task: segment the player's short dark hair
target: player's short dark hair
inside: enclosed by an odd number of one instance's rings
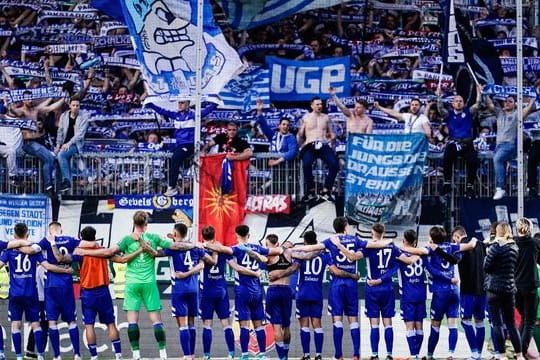
[[[243,224],[236,226],[235,231],[236,234],[242,237],[244,237],[248,235],[249,233],[249,228],[247,225]]]
[[[446,232],[443,227],[439,226],[435,226],[430,229],[429,234],[432,241],[436,244],[440,244],[445,242],[446,238]]]
[[[304,236],[304,240],[305,244],[310,245],[316,244],[317,242],[317,236],[315,232],[310,230],[305,232],[303,238]]]
[[[403,236],[404,240],[409,244],[415,246],[417,241],[417,235],[415,230],[409,229],[404,231]]]
[[[17,223],[14,227],[14,231],[16,236],[19,238],[23,238],[27,235],[28,229],[27,225],[24,223]]]
[[[177,223],[174,225],[174,229],[178,232],[180,236],[185,237],[186,237],[188,229],[186,225],[183,223]]]
[[[87,226],[81,230],[80,234],[81,240],[91,241],[95,241],[96,239],[96,229],[93,227],[91,226]]]
[[[213,240],[215,236],[215,230],[213,226],[209,225],[206,226],[202,228],[202,236],[204,240]]]
[[[277,235],[275,234],[269,234],[268,236],[267,234],[266,240],[270,242],[271,244],[275,245],[277,244],[279,240]]]
[[[336,217],[333,222],[333,227],[336,233],[341,233],[345,231],[347,227],[348,223],[348,221],[346,217]]]
[[[310,100],[310,104],[311,104],[315,101],[317,100],[321,100],[322,101],[321,97],[317,96],[315,96]]]
[[[369,104],[365,99],[357,99],[356,102],[357,103],[365,107],[366,108],[368,108]]]
[[[464,227],[460,225],[456,225],[458,226],[455,226],[452,232],[452,237],[455,234],[459,234],[461,236],[466,236],[466,231]]]
[[[376,233],[380,235],[384,234],[385,230],[385,228],[384,224],[380,223],[374,223],[372,226],[372,230],[376,232]]]

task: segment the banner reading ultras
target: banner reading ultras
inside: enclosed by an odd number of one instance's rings
[[[371,135],[365,134],[350,134],[348,138],[347,151],[347,170],[345,184],[345,214],[351,219],[360,223],[369,224],[380,222],[387,224],[408,226],[416,223],[420,213],[421,207],[422,185],[426,160],[428,153],[428,143],[424,134]]]
[[[10,195],[2,194],[0,197],[0,241],[4,241],[13,239],[15,223],[25,223],[28,228],[28,235],[31,240],[39,240],[47,234],[47,229],[48,225],[51,220],[51,208],[49,198],[43,195]]]

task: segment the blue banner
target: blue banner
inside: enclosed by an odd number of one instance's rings
[[[11,195],[1,194],[0,199],[0,241],[7,241],[13,239],[15,223],[25,223],[28,228],[29,241],[39,241],[43,237],[47,235],[48,224],[52,220],[50,203],[49,198],[43,195]]]
[[[392,225],[412,226],[418,221],[421,209],[422,187],[425,163],[428,155],[428,143],[424,134],[395,134],[391,135],[361,134],[350,134],[348,138],[347,151],[347,171],[345,181],[345,213],[348,218],[360,223],[370,225],[377,221]]]
[[[515,223],[518,218],[517,211],[517,197],[505,197],[500,200],[495,201],[490,198],[472,199],[461,199],[460,212],[461,225],[464,226],[469,236],[474,236],[481,240],[488,238],[491,224],[496,221],[505,221],[509,223],[515,231]],[[540,199],[525,199],[524,206],[524,216],[530,219],[533,223],[536,230],[540,223]]]
[[[266,63],[268,64],[270,72],[270,96],[271,100],[285,101],[297,101],[310,100],[315,96],[328,96],[330,87],[335,88],[338,96],[350,96],[350,57],[335,57],[326,59],[307,61],[301,61],[291,60],[275,57],[266,57]]]

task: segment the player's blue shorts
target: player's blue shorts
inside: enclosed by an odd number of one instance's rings
[[[98,314],[100,322],[104,324],[110,324],[115,323],[115,319],[114,308],[110,292],[108,286],[102,286],[92,289],[81,289],[81,295],[80,295],[83,320],[84,325],[93,325],[95,322]]]
[[[183,317],[187,316],[189,317],[193,317],[197,316],[198,308],[198,296],[196,292],[191,292],[189,293],[173,293],[171,296],[171,309],[173,317]]]
[[[230,306],[228,294],[225,289],[221,294],[216,293],[207,295],[203,292],[200,297],[199,306],[199,314],[202,320],[209,320],[213,319],[214,312],[216,313],[219,319],[226,319],[230,317]]]
[[[437,321],[442,320],[445,315],[449,318],[458,318],[459,314],[459,294],[457,288],[452,290],[434,292],[431,304],[431,319]]]
[[[365,293],[365,315],[369,318],[392,318],[395,314],[395,296],[394,292],[392,288],[388,289],[377,289],[366,286]]]
[[[235,316],[238,321],[253,320],[265,320],[265,315],[263,303],[263,299],[262,288],[259,292],[255,293],[242,289],[235,289]]]
[[[400,301],[400,307],[401,315],[404,322],[416,322],[423,321],[427,316],[425,300],[424,301],[412,302]]]
[[[36,322],[40,321],[40,305],[37,296],[17,296],[13,297],[10,297],[8,303],[8,317],[10,321],[22,321],[23,312],[25,315],[25,320],[29,322]]]
[[[267,290],[266,299],[266,310],[267,318],[271,324],[279,324],[283,327],[289,327],[291,322],[292,304],[293,295],[292,290],[289,285],[270,285]]]
[[[358,288],[357,284],[351,285],[344,284],[332,285],[332,281],[329,288],[328,307],[329,313],[333,316],[342,316],[343,314],[346,316],[358,316]]]
[[[74,292],[72,286],[68,287],[51,287],[45,288],[45,303],[46,319],[48,320],[57,321],[60,315],[61,315],[63,321],[68,322],[68,323],[76,320],[76,310]]]
[[[296,299],[296,318],[322,318],[323,299],[317,300],[304,300]]]
[[[478,295],[462,294],[460,297],[460,304],[461,318],[466,319],[472,319],[473,317],[476,319],[483,320],[485,316],[486,310],[486,294]]]

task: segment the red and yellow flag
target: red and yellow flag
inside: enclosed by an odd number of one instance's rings
[[[247,197],[247,168],[249,164],[249,160],[233,161],[231,174],[232,184],[232,191],[226,194],[222,192],[222,185],[223,164],[226,154],[201,156],[199,200],[200,198],[199,215],[199,240],[202,240],[201,231],[206,225],[211,225],[215,228],[216,234],[215,239],[224,245],[231,246],[236,244],[235,231],[236,226],[243,223],[245,215],[245,205]]]

